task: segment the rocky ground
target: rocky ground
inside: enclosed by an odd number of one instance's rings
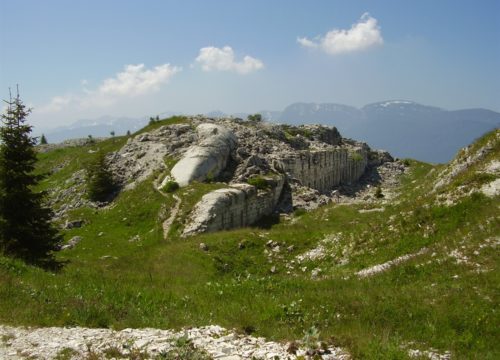
[[[116,331],[108,329],[70,328],[19,328],[0,325],[0,358],[5,360],[26,359],[96,359],[108,358],[123,359],[206,359],[232,360],[255,359],[294,359],[312,356],[316,359],[350,359],[349,355],[342,349],[319,344],[310,340],[306,343],[315,347],[308,349],[298,342],[284,344],[265,340],[261,338],[238,334],[218,326],[209,326],[178,331],[151,329],[127,329]],[[186,349],[178,348],[190,346],[194,348],[187,357],[168,357],[170,353],[187,353]]]

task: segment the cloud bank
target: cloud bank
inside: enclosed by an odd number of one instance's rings
[[[123,98],[128,98],[142,95],[159,90],[160,86],[168,82],[172,76],[183,69],[166,63],[150,69],[145,68],[145,64],[130,65],[126,65],[123,71],[118,73],[113,77],[105,79],[95,90],[85,90],[83,94],[79,95],[70,94],[66,95],[53,97],[49,103],[39,108],[39,112],[57,112],[69,107],[79,108],[78,109],[96,106],[107,106]],[[88,82],[86,80],[81,83],[85,86]]]
[[[311,40],[305,37],[297,38],[297,42],[303,46],[309,48],[317,48],[331,55],[335,55],[365,50],[373,47],[383,45],[383,40],[382,35],[376,19],[372,17],[367,13],[364,13],[357,23],[353,24],[349,30],[338,29],[334,29],[328,32],[323,36],[319,36]]]
[[[247,55],[239,62],[235,61],[235,57],[233,49],[229,46],[224,46],[223,48],[211,47],[205,47],[200,49],[199,54],[195,61],[201,65],[204,71],[232,71],[241,74],[246,74],[261,69],[265,66],[262,61]]]

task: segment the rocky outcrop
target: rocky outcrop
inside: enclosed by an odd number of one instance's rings
[[[437,195],[438,202],[447,205],[452,205],[457,203],[459,199],[477,192],[480,192],[489,197],[495,197],[500,195],[500,162],[498,161],[500,145],[500,129],[497,129],[485,135],[474,143],[460,150],[455,159],[440,171],[436,177],[433,190]]]
[[[315,189],[321,192],[329,192],[336,186],[340,184],[349,184],[358,180],[364,174],[368,161],[368,146],[354,146],[352,147],[336,147],[331,149],[312,151],[301,151],[296,153],[288,154],[279,160],[279,166],[293,179],[297,180],[304,186]]]
[[[170,161],[179,159],[163,182],[175,181],[181,186],[186,186],[195,181],[213,180],[226,183],[229,187],[206,194],[195,207],[190,216],[191,223],[186,226],[184,235],[208,231],[235,228],[252,224],[262,217],[277,211],[290,212],[302,203],[293,204],[294,199],[317,199],[316,204],[324,204],[333,199],[332,190],[340,186],[350,186],[356,184],[368,168],[378,166],[393,159],[386,153],[372,151],[366,144],[342,138],[336,128],[317,125],[297,126],[250,122],[234,119],[213,119],[201,116],[185,118],[186,123],[169,125],[131,138],[121,150],[108,157],[114,174],[127,187],[132,187],[136,182],[144,180],[154,172],[167,170],[164,160],[167,155]],[[251,177],[264,177],[275,174],[266,188],[257,189],[247,183]]]
[[[117,152],[113,153],[108,156],[109,165],[117,181],[121,183],[126,188],[133,188],[137,182],[143,181],[152,175],[154,171],[165,169],[165,156],[177,157],[184,153],[197,139],[195,134],[190,124],[171,124],[173,125],[163,126],[151,132],[137,135],[129,139],[126,144]]]
[[[190,218],[190,223],[185,229],[183,235],[185,236],[203,232],[211,232],[219,230],[229,229],[251,225],[264,216],[270,215],[275,209],[281,194],[285,180],[285,176],[281,175],[266,178],[268,188],[264,189],[258,189],[254,186],[247,184],[234,184],[230,187],[213,191],[203,196],[200,202],[197,203]]]
[[[196,129],[199,141],[197,144],[189,148],[181,159],[171,170],[171,174],[181,187],[186,186],[194,181],[203,181],[208,177],[213,179],[218,176],[221,171],[225,169],[231,151],[235,148],[237,141],[235,136],[232,131],[219,125],[207,123],[199,124]]]

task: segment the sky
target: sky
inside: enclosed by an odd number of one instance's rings
[[[482,108],[500,111],[500,1],[494,0],[386,0],[357,1],[313,0],[210,0],[142,0],[72,0],[0,0],[0,97],[9,98],[9,88],[20,86],[21,99],[34,109],[29,118],[35,127],[46,128],[68,125],[80,119],[96,118],[104,115],[136,117],[153,116],[169,111],[199,114],[219,109],[228,113],[279,110],[294,102],[333,102],[360,107],[369,103],[393,99],[406,99],[447,109]]]

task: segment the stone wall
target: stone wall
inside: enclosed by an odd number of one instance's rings
[[[220,189],[211,192],[203,196],[201,200],[196,205],[191,215],[189,224],[185,229],[183,235],[186,236],[203,232],[210,232],[247,226],[253,224],[264,216],[269,215],[274,211],[280,197],[285,180],[285,176],[277,176],[269,180],[270,188],[265,190],[259,190],[248,184],[235,184],[228,188]]]
[[[302,185],[315,189],[321,192],[328,192],[340,184],[348,184],[357,181],[364,172],[368,163],[368,148],[365,146],[358,146],[354,147],[338,147],[324,150],[306,151],[299,151],[294,154],[287,155],[277,161],[282,170],[292,178],[300,181]]]

